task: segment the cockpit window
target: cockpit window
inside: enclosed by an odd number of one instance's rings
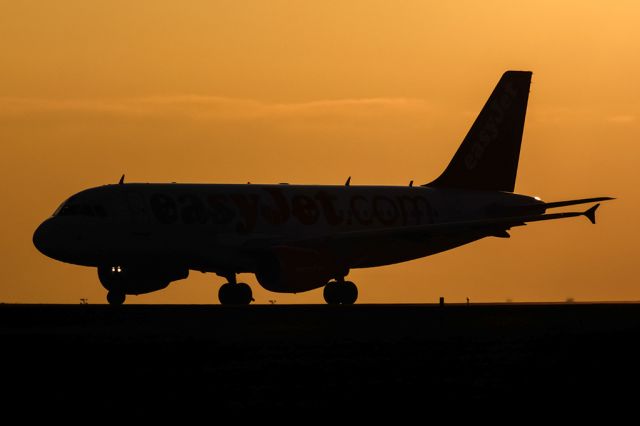
[[[107,217],[107,212],[103,205],[78,202],[73,200],[69,200],[64,203],[54,212],[53,216],[76,216],[103,217]]]
[[[66,206],[69,201],[70,200],[65,200],[54,212],[52,215],[53,216],[57,216],[59,215],[61,210]]]

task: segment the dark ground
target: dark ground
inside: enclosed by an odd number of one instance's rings
[[[286,306],[282,305],[238,307],[126,305],[118,308],[102,305],[0,305],[0,340],[4,410],[40,413],[132,413],[136,414],[217,413],[221,409],[234,408],[264,415],[300,407],[325,412],[340,408],[371,413],[404,410],[431,412],[447,408],[493,407],[498,410],[514,406],[536,410],[557,407],[571,409],[636,405],[640,395],[640,304],[574,304],[424,305]]]

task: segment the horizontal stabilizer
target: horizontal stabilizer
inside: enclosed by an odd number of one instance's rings
[[[496,213],[503,214],[503,215],[510,214],[514,215],[537,214],[544,213],[545,210],[552,208],[562,207],[580,204],[613,200],[616,198],[608,197],[596,197],[594,198],[590,198],[552,202],[538,202],[534,204],[503,206],[496,208]]]
[[[595,205],[584,212],[583,215],[587,217],[593,225],[594,224],[596,223],[596,218],[595,213],[600,204],[597,204]]]
[[[554,202],[551,202],[538,205],[547,209],[552,208],[581,204],[604,201],[613,200],[616,198],[608,197],[597,197],[595,198],[580,199],[572,200]]]

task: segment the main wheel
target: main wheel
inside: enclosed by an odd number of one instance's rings
[[[248,284],[244,283],[236,283],[236,290],[238,294],[238,304],[249,305],[253,300],[252,293],[252,289]]]
[[[249,305],[253,299],[251,287],[245,283],[236,283],[238,284],[225,283],[220,287],[218,295],[220,303],[223,305]]]
[[[341,289],[340,290],[340,303],[343,304],[350,304],[348,305],[354,304],[357,299],[358,295],[358,291],[357,287],[354,283],[349,281],[345,281],[344,283],[340,284]]]
[[[234,296],[235,294],[234,289],[234,285],[229,283],[224,283],[220,288],[218,294],[219,300],[222,305],[229,305],[234,303]]]
[[[115,290],[112,290],[107,293],[107,300],[110,305],[114,305],[118,306],[123,304],[124,303],[126,298],[126,294],[124,292]]]
[[[325,286],[323,291],[323,295],[326,303],[331,305],[340,304],[340,284],[334,281],[329,281]]]
[[[331,281],[325,285],[323,293],[324,298],[327,304],[338,304],[349,305],[354,304],[358,296],[358,290],[356,286],[353,282],[347,281],[341,283],[339,282]]]

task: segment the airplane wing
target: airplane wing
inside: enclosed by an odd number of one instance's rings
[[[525,225],[529,222],[533,222],[583,216],[587,217],[594,225],[596,220],[595,213],[600,204],[596,205],[582,212],[571,212],[514,216],[508,217],[502,217],[474,220],[450,222],[395,228],[374,229],[339,233],[319,238],[323,242],[346,240],[360,240],[372,238],[395,238],[443,235],[465,233],[470,233],[503,236],[508,236],[505,231],[512,227]],[[311,243],[314,241],[306,241]]]

